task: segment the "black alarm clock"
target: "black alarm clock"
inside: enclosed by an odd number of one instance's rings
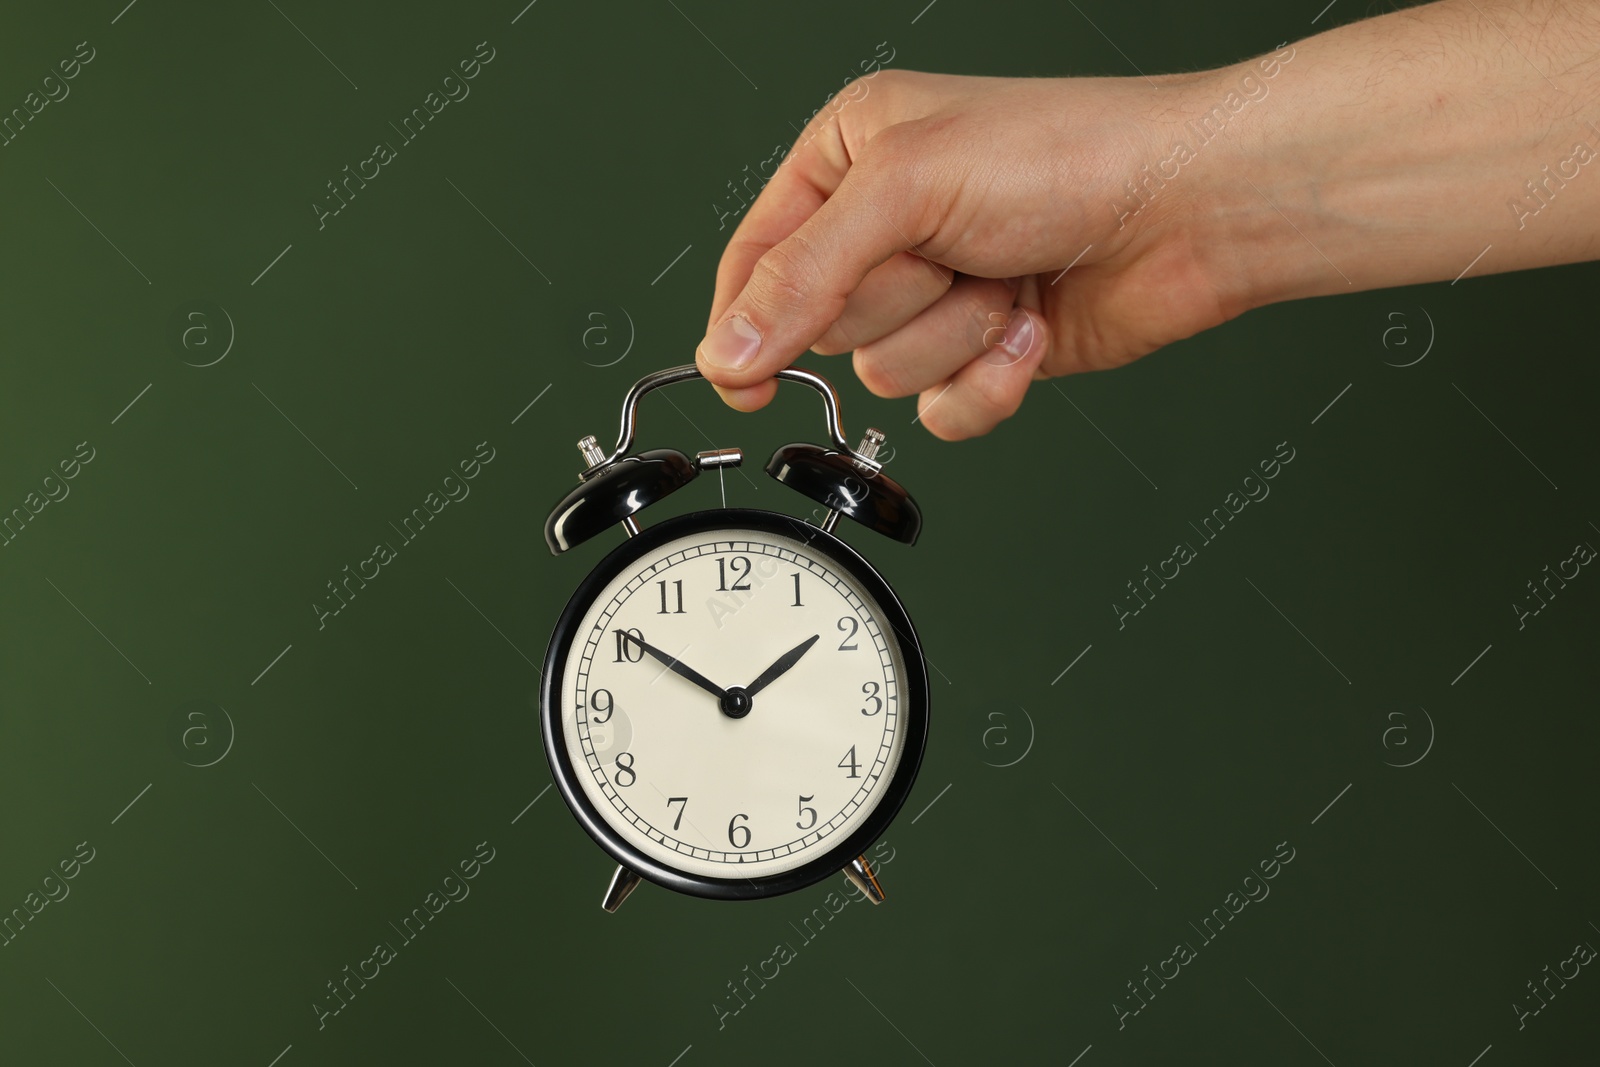
[[[612,913],[643,879],[683,893],[715,899],[756,899],[798,890],[842,870],[875,904],[884,893],[864,854],[905,803],[920,767],[929,727],[929,691],[924,658],[910,617],[884,578],[834,531],[841,515],[904,544],[914,543],[921,529],[921,510],[876,458],[885,436],[870,428],[856,449],[846,442],[835,389],[820,375],[790,367],[776,378],[811,386],[824,401],[830,444],[791,443],[777,449],[765,469],[770,476],[827,508],[819,523],[771,511],[722,507],[682,515],[641,530],[637,514],[710,470],[742,464],[739,448],[688,454],[665,448],[632,453],[638,404],[652,390],[702,376],[690,365],[662,370],[640,379],[624,398],[618,443],[608,456],[591,435],[578,443],[588,468],[544,524],[546,542],[557,555],[617,525],[628,534],[580,583],[554,628],[542,670],[541,717],[544,748],[560,792],[581,826],[618,864],[601,906]]]

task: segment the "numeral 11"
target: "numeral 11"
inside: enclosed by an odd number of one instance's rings
[[[671,583],[675,586],[676,594],[676,609],[669,612],[667,582],[661,579],[657,583],[660,593],[660,600],[661,606],[657,614],[681,614],[686,612],[683,606],[683,580],[676,580]]]

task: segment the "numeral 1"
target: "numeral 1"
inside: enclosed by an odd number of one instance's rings
[[[792,576],[794,581],[795,591],[794,603],[790,606],[798,607],[802,607],[800,580],[801,576],[799,572],[794,572]]]

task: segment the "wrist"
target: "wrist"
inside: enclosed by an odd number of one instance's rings
[[[1600,154],[1600,79],[1579,60],[1600,48],[1600,33],[1584,23],[1530,27],[1525,3],[1443,3],[1352,24],[1297,43],[1272,79],[1258,77],[1270,91],[1229,116],[1224,132],[1205,146],[1188,208],[1200,220],[1213,272],[1235,312],[1287,299],[1457,278],[1470,267],[1474,275],[1591,258],[1600,244],[1593,221],[1600,216],[1600,173],[1583,179],[1576,167]],[[1253,61],[1207,73],[1188,93],[1194,114],[1212,114],[1257,66]],[[1546,218],[1564,213],[1566,226]]]
[[[1228,319],[1265,304],[1320,293],[1317,266],[1327,267],[1286,219],[1277,201],[1285,188],[1303,184],[1307,159],[1302,148],[1284,136],[1282,125],[1287,101],[1303,90],[1305,61],[1301,44],[1287,44],[1261,57],[1183,78],[1175,83],[1178,102],[1162,116],[1165,156],[1192,173],[1169,201],[1165,215],[1151,221],[1179,236],[1214,288],[1219,305]]]
[[[1278,64],[1269,80],[1254,60],[1214,70],[1192,89],[1194,117],[1185,124],[1198,140],[1205,135],[1206,163],[1189,209],[1206,223],[1202,231],[1222,301],[1236,313],[1277,302],[1353,289],[1356,283],[1326,247],[1345,247],[1338,227],[1349,222],[1327,202],[1346,134],[1330,129],[1330,120],[1316,112],[1332,106],[1313,68],[1316,55],[1299,42],[1269,54]]]

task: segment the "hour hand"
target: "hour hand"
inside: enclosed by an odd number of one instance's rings
[[[625,630],[615,631],[622,639],[637,645],[668,668],[721,700],[726,696],[725,691],[696,671],[684,664],[675,657],[656,648]]]
[[[813,635],[782,656],[753,681],[745,690],[748,695],[752,697],[793,667],[819,639],[820,635]]]

